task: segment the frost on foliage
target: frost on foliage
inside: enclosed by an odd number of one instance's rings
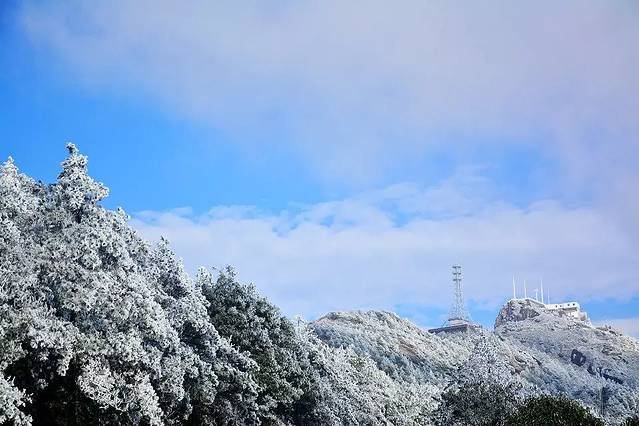
[[[519,392],[522,386],[522,381],[516,370],[510,362],[513,355],[509,346],[501,341],[492,334],[482,330],[470,335],[470,339],[474,342],[474,347],[469,357],[464,364],[460,367],[456,380],[460,383],[490,383]]]
[[[87,157],[80,154],[74,144],[70,143],[66,145],[70,155],[62,164],[63,169],[58,178],[57,182],[53,187],[53,196],[58,197],[60,202],[70,211],[75,212],[83,208],[88,208],[95,205],[95,203],[105,198],[108,194],[108,189],[102,184],[93,180],[87,173]]]
[[[331,313],[310,324],[311,328],[322,341],[335,348],[350,347],[358,354],[370,356],[380,368],[397,381],[407,380],[434,385],[443,393],[454,395],[457,389],[481,384],[488,393],[496,389],[502,390],[516,402],[537,394],[568,395],[596,411],[600,408],[602,389],[606,389],[605,418],[613,424],[638,410],[639,394],[639,341],[607,328],[597,329],[577,320],[544,312],[530,311],[511,320],[505,315],[494,332],[483,330],[471,333],[429,334],[390,312],[353,312]],[[442,400],[435,394],[436,401]]]
[[[226,268],[214,280],[211,272],[200,268],[196,282],[197,287],[202,289],[208,303],[208,311],[212,322],[220,334],[229,339],[240,351],[248,353],[258,366],[255,375],[258,387],[259,421],[265,424],[323,424],[321,417],[309,411],[318,401],[318,382],[310,360],[307,348],[302,342],[290,320],[282,316],[279,310],[258,294],[253,285],[244,285],[236,282],[234,270]]]
[[[384,372],[396,379],[418,380],[418,382],[445,383],[449,380],[449,376],[467,359],[472,349],[472,343],[456,337],[444,338],[430,333],[390,312],[355,311],[328,314],[309,325],[317,336],[330,345],[335,347],[350,346],[359,354],[365,354],[371,357]]]
[[[330,347],[308,332],[305,338],[315,366],[320,373],[320,390],[323,401],[322,407],[325,412],[325,424],[336,425],[351,425],[355,424],[376,425],[416,425],[429,424],[430,414],[436,405],[435,396],[439,391],[437,387],[431,384],[396,380],[378,368],[377,364],[367,356],[357,354],[352,347]]]
[[[18,426],[31,424],[31,418],[22,411],[25,405],[28,401],[25,392],[15,387],[16,386],[4,377],[0,377],[0,424],[5,424],[12,422]]]
[[[172,424],[189,419],[197,423],[231,422],[234,415],[249,419],[256,410],[256,385],[252,377],[253,362],[220,337],[208,318],[206,298],[185,272],[165,242],[153,248],[140,239],[126,224],[126,215],[105,210],[98,204],[109,192],[87,174],[87,160],[71,145],[57,182],[48,186],[36,183],[18,172],[12,161],[5,162],[0,174],[0,367],[3,373],[2,400],[8,408],[1,412],[15,421],[32,417],[37,422],[64,424],[71,415],[79,422],[131,423]],[[24,393],[31,396],[31,403],[24,398]],[[16,378],[9,387],[8,377]]]

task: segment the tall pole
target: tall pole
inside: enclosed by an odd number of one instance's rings
[[[544,303],[544,296],[543,283],[543,279],[540,278],[541,294],[541,302]]]
[[[525,278],[523,283],[524,285],[524,297],[526,300],[527,296],[527,290],[526,285],[526,281]]]
[[[515,277],[513,274],[512,286],[513,284],[513,300],[517,299],[516,298],[516,288],[515,281]]]

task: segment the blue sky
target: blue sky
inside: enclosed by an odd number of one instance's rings
[[[639,9],[634,2],[533,2],[517,6],[495,1],[480,7],[405,1],[391,5],[374,1],[364,5],[320,1],[232,3],[130,2],[94,3],[77,0],[63,3],[42,1],[4,2],[0,6],[0,156],[12,155],[23,172],[47,182],[55,179],[66,141],[74,141],[90,160],[90,172],[112,189],[106,207],[123,206],[133,217],[131,224],[150,240],[166,234],[188,268],[232,264],[286,312],[314,317],[335,309],[391,309],[424,325],[439,325],[450,301],[450,264],[463,263],[472,316],[488,326],[511,290],[512,275],[535,283],[542,277],[557,299],[579,299],[597,321],[606,321],[639,334],[639,199],[637,195],[639,148],[639,51]]]

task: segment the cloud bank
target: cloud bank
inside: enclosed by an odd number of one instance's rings
[[[346,199],[293,208],[274,214],[264,213],[253,207],[218,207],[203,215],[195,215],[188,209],[163,212],[145,212],[135,215],[133,225],[145,237],[156,240],[162,235],[168,238],[191,271],[201,265],[221,267],[229,263],[237,267],[243,280],[253,281],[261,291],[291,315],[299,313],[312,317],[334,310],[362,308],[394,309],[408,302],[417,310],[448,309],[451,297],[450,264],[460,263],[464,266],[466,294],[474,307],[494,310],[512,294],[511,279],[515,273],[520,284],[527,278],[530,295],[543,274],[545,288],[550,290],[553,301],[576,297],[582,302],[610,297],[622,300],[639,292],[639,257],[636,245],[625,233],[592,209],[580,208],[568,209],[552,201],[541,201],[522,208],[472,195],[481,194],[482,178],[472,179],[462,174],[430,188],[420,188],[410,184],[398,185]]]
[[[638,293],[639,199],[637,195],[639,150],[639,7],[636,2],[564,1],[507,2],[498,0],[479,3],[406,1],[389,2],[298,1],[224,2],[158,0],[95,2],[76,0],[65,2],[28,1],[17,11],[23,32],[49,59],[89,89],[145,99],[183,117],[206,124],[225,133],[256,159],[263,152],[288,151],[320,180],[353,187],[352,195],[335,201],[292,207],[276,213],[264,212],[255,206],[223,206],[201,216],[182,210],[136,214],[134,224],[146,237],[168,236],[189,267],[232,263],[287,312],[314,315],[333,309],[394,306],[409,299],[425,306],[445,307],[448,302],[449,264],[460,261],[466,269],[468,295],[479,306],[494,307],[509,294],[512,273],[534,282],[542,274],[554,297],[625,298]],[[514,162],[527,160],[527,154],[544,158],[549,171],[546,195],[500,196],[497,183],[474,173],[498,154],[514,152],[520,152]],[[444,153],[454,168],[464,164],[471,169],[439,184],[403,183],[403,171],[424,168]],[[383,190],[358,193],[374,186]]]
[[[19,11],[23,29],[33,42],[69,66],[69,72],[94,87],[154,97],[170,109],[228,132],[250,148],[284,147],[297,153],[321,177],[352,182],[382,179],[401,162],[416,162],[442,147],[457,155],[514,145],[531,145],[562,162],[562,179],[585,186],[602,181],[604,190],[623,193],[626,182],[637,182],[634,166],[639,153],[639,52],[635,47],[639,39],[639,7],[635,2],[551,1],[520,2],[494,1],[478,3],[405,1],[393,2],[298,1],[236,2],[123,1],[91,2],[78,0],[66,2],[29,2]],[[611,189],[610,182],[625,182]]]

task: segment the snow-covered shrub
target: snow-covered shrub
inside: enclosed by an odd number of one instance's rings
[[[634,416],[626,418],[622,424],[622,426],[639,426],[639,414]]]

